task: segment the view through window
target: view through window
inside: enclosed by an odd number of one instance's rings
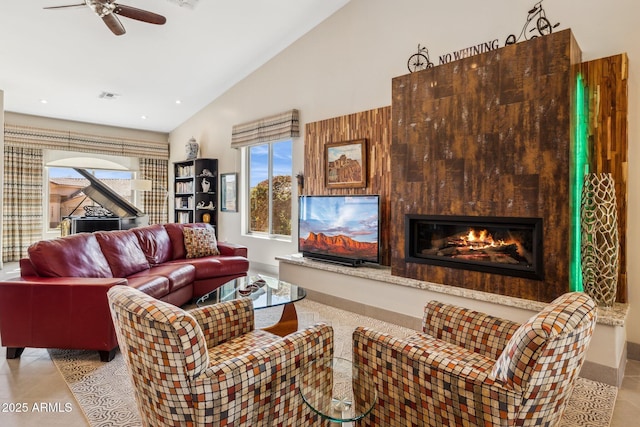
[[[249,147],[248,151],[249,189],[248,217],[249,233],[263,233],[271,235],[291,236],[292,154],[292,140]]]
[[[86,206],[98,206],[95,202],[85,195],[82,190],[89,185],[89,181],[72,168],[62,167],[48,167],[49,206],[48,221],[49,229],[58,229],[63,218],[70,216],[84,216]],[[109,170],[87,169],[87,171],[125,199],[133,204],[131,182],[133,178],[133,172]]]

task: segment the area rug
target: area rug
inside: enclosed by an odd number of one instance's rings
[[[86,416],[91,427],[117,426],[122,427],[137,427],[141,425],[125,363],[120,353],[109,363],[100,362],[97,352],[66,350],[49,350],[52,359],[62,375]],[[402,337],[415,332],[409,329],[307,300],[296,303],[300,327],[305,327],[321,321],[330,324],[334,330],[334,351],[337,356],[351,358],[351,335],[356,326],[367,326],[379,331]],[[561,423],[561,427],[606,427],[610,424],[618,388],[579,377]],[[275,323],[280,316],[281,308],[256,310],[256,327],[264,327]]]

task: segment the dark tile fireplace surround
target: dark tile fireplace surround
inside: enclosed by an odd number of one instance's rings
[[[538,301],[549,301],[569,290],[570,184],[571,147],[573,124],[574,65],[581,62],[581,54],[570,32],[564,31],[393,79],[391,164],[396,165],[392,168],[391,209],[391,263],[392,275]],[[504,240],[503,247],[487,247],[481,251],[467,241],[469,233],[480,234],[484,231],[495,240]]]

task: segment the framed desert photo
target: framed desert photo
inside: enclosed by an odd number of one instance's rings
[[[366,150],[366,139],[348,141],[336,143],[332,143],[325,145],[325,179],[327,188],[359,188],[366,187],[367,183]]]

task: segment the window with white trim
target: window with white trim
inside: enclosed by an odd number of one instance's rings
[[[286,140],[247,147],[247,171],[248,175],[246,181],[248,186],[246,207],[247,227],[247,234],[253,234],[266,235],[275,237],[282,236],[291,237],[292,185],[292,140]]]

